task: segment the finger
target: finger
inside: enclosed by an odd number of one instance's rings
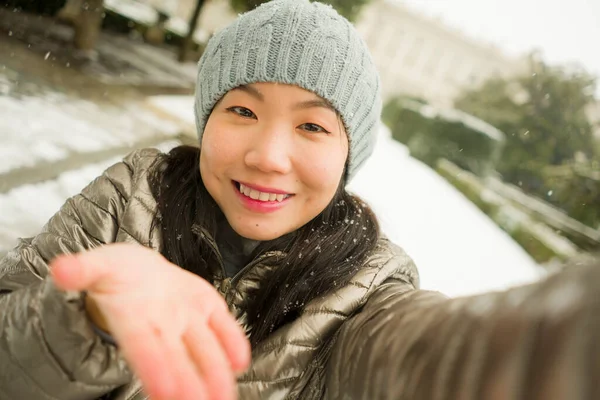
[[[120,344],[121,351],[135,374],[141,381],[145,391],[152,399],[161,400],[176,398],[177,388],[177,384],[171,366],[171,362],[168,350],[159,336],[155,334],[149,326],[129,325],[122,326],[114,332],[115,337]]]
[[[165,336],[163,339],[167,356],[170,371],[174,377],[177,388],[176,393],[173,399],[182,400],[190,400],[213,399],[208,394],[205,377],[203,377],[201,371],[196,366],[194,361],[191,357],[183,337],[176,335]]]
[[[209,321],[209,325],[211,329],[215,334],[226,354],[233,369],[238,372],[246,370],[250,364],[251,358],[251,349],[250,344],[243,330],[231,314],[226,310],[218,310],[211,314]]]
[[[196,324],[187,331],[184,336],[184,340],[191,358],[203,376],[208,392],[210,399],[234,400],[235,396],[235,378],[229,361],[218,340],[208,326],[204,324]]]

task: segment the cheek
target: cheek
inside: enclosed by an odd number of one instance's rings
[[[343,148],[341,149],[328,149],[327,151],[311,152],[309,157],[307,157],[306,162],[302,163],[304,172],[303,176],[306,186],[318,192],[323,193],[323,197],[322,201],[328,202],[338,188],[343,173],[346,160],[346,155]]]
[[[202,139],[201,148],[201,166],[213,170],[217,170],[224,167],[229,164],[239,156],[240,148],[235,144],[239,144],[239,141],[231,140],[230,136],[226,130],[218,124],[218,121],[212,121],[209,119]]]

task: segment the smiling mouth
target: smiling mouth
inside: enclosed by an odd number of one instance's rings
[[[253,200],[267,203],[268,202],[281,202],[293,196],[293,194],[286,194],[276,193],[262,192],[235,181],[233,181],[234,185],[239,193]]]

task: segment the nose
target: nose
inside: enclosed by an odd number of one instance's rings
[[[288,132],[289,128],[274,125],[263,129],[253,135],[251,144],[245,156],[245,162],[248,166],[259,170],[266,173],[275,173],[284,174],[289,173],[292,167],[293,136],[292,132]]]

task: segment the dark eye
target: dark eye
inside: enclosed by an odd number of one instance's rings
[[[232,112],[242,117],[247,118],[251,118],[256,119],[256,115],[250,110],[244,107],[239,106],[235,106],[227,109],[227,111]]]
[[[312,123],[306,123],[300,126],[300,128],[309,132],[316,133],[322,132],[327,134],[331,133],[322,127],[316,124]]]

